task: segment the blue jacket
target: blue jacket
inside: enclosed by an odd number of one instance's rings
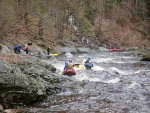
[[[20,50],[21,49],[21,45],[18,45],[14,47],[14,50]]]
[[[90,62],[90,58],[88,58],[85,62],[85,63],[89,63]]]
[[[89,57],[88,58],[85,62],[84,66],[87,68],[91,68],[90,69],[93,67],[93,63],[91,61]]]

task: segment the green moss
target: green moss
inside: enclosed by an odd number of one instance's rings
[[[150,61],[150,53],[143,55],[141,61]]]

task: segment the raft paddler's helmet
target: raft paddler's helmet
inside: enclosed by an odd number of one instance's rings
[[[90,60],[90,57],[88,57],[88,60]]]
[[[73,60],[69,60],[70,64],[72,61]]]

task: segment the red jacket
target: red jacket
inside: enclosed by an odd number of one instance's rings
[[[25,46],[25,50],[28,50],[28,46]]]

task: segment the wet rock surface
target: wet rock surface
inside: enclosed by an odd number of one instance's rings
[[[9,54],[1,54],[0,59],[1,59],[0,64],[0,93],[0,103],[4,109],[13,108],[17,108],[17,106],[27,106],[31,104],[32,103],[44,100],[45,99],[47,94],[55,94],[61,91],[61,86],[59,85],[61,81],[60,77],[59,76],[55,76],[56,68],[50,64],[48,64],[41,59],[39,59],[33,56]],[[57,89],[57,90],[54,89],[58,88]]]

